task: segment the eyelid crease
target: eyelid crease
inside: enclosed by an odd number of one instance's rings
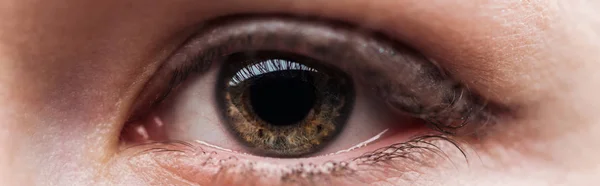
[[[440,169],[440,164],[448,163],[455,167],[459,163],[469,165],[466,149],[469,145],[442,134],[428,134],[418,136],[409,141],[390,145],[344,161],[328,161],[320,165],[312,164],[277,165],[246,159],[238,155],[224,156],[199,144],[177,141],[148,143],[132,146],[122,150],[114,161],[123,161],[131,166],[140,177],[146,175],[145,171],[159,172],[164,171],[175,179],[199,185],[234,185],[256,183],[254,184],[283,185],[291,184],[298,185],[325,185],[350,183],[354,184],[361,183],[368,184],[380,179],[392,176],[400,177],[405,174],[411,173],[422,174]],[[199,178],[200,175],[209,179]],[[220,178],[211,181],[207,182],[213,178]],[[157,168],[161,169],[161,171],[154,170]]]

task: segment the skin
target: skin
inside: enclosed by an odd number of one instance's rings
[[[600,22],[596,20],[600,3],[590,0],[519,1],[515,0],[472,0],[468,3],[446,0],[419,1],[415,0],[299,0],[295,1],[271,0],[232,0],[210,1],[197,0],[149,1],[117,0],[96,1],[82,0],[44,1],[40,0],[0,0],[0,142],[0,182],[9,185],[79,185],[123,183],[124,175],[135,175],[135,170],[122,168],[111,160],[118,156],[119,135],[139,92],[164,60],[204,21],[215,17],[239,13],[282,13],[317,16],[344,21],[382,32],[415,48],[436,61],[456,79],[489,100],[509,107],[518,113],[515,118],[498,123],[473,148],[477,155],[472,164],[458,169],[442,168],[423,173],[418,179],[408,182],[398,175],[384,179],[378,184],[405,185],[594,185],[599,181],[600,163],[600,140],[600,87],[599,64]],[[168,177],[173,175],[157,174],[147,176]],[[121,174],[105,174],[107,169]]]

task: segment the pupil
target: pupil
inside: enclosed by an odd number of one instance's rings
[[[264,74],[257,78],[250,87],[250,103],[255,113],[263,120],[275,126],[282,126],[294,124],[303,120],[307,115],[316,102],[315,88],[310,77],[301,75],[308,72],[297,70],[287,70],[285,71],[278,71]]]

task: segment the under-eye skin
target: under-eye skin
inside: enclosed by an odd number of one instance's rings
[[[460,145],[452,140],[453,136],[470,135],[483,130],[482,126],[494,123],[496,119],[496,104],[486,102],[454,80],[427,57],[382,35],[368,32],[359,32],[352,26],[319,20],[288,17],[256,17],[249,16],[220,19],[207,23],[177,51],[171,57],[154,76],[147,85],[132,112],[131,123],[136,123],[154,112],[156,106],[168,103],[173,94],[184,89],[192,77],[202,78],[212,70],[217,69],[219,77],[215,84],[203,86],[215,90],[212,104],[216,108],[220,124],[226,126],[234,138],[228,139],[245,146],[246,151],[257,156],[271,156],[289,158],[311,155],[335,142],[344,131],[348,129],[351,116],[357,112],[380,113],[383,121],[390,118],[394,121],[387,124],[386,134],[379,136],[368,144],[372,152],[362,150],[364,145],[346,150],[340,148],[327,162],[336,164],[310,165],[324,174],[332,174],[333,170],[350,170],[357,173],[367,166],[377,166],[378,162],[399,166],[396,170],[413,170],[421,166],[428,167],[422,162],[440,161],[445,158],[431,158],[445,153],[458,152],[462,155]],[[176,136],[167,136],[159,139],[150,137],[151,145],[134,147],[124,153],[138,152],[136,156],[152,156],[160,164],[166,153],[171,157],[190,158],[179,164],[166,163],[159,167],[175,167],[198,170],[211,166],[230,169],[260,172],[256,165],[264,162],[244,159],[245,153],[231,152],[223,153],[217,149],[213,155],[211,148],[191,142],[180,142],[172,143]],[[299,86],[311,85],[302,89],[314,92],[316,96],[298,118],[287,121],[279,121],[275,118],[258,114],[252,93],[261,92],[251,88],[261,87],[256,83],[269,74],[273,77],[288,77],[292,80],[307,80]],[[281,178],[307,171],[307,165],[293,165],[285,164],[272,174]],[[288,66],[247,74],[241,72],[276,64],[288,64]],[[438,143],[449,143],[451,146],[436,147]],[[292,73],[288,76],[281,76],[278,71]],[[277,121],[289,126],[274,126]],[[332,97],[323,96],[324,92],[336,95]],[[389,142],[383,138],[403,140]],[[131,133],[126,126],[123,135]],[[318,156],[322,161],[330,156]],[[342,156],[347,152],[355,157]],[[362,125],[376,125],[376,123],[362,123]],[[167,122],[160,125],[177,125]],[[338,86],[323,85],[328,82]],[[410,134],[402,134],[409,131],[417,131]]]

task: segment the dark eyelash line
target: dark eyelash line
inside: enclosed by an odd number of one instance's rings
[[[457,87],[455,93],[460,95],[455,97],[449,103],[440,109],[431,111],[426,113],[418,114],[418,116],[434,129],[443,133],[451,135],[456,135],[462,132],[460,130],[465,128],[469,124],[473,122],[478,122],[482,125],[490,123],[494,118],[487,109],[487,102],[480,100],[466,89],[461,87]],[[476,127],[466,131],[467,133],[471,132],[472,133],[477,131]]]

